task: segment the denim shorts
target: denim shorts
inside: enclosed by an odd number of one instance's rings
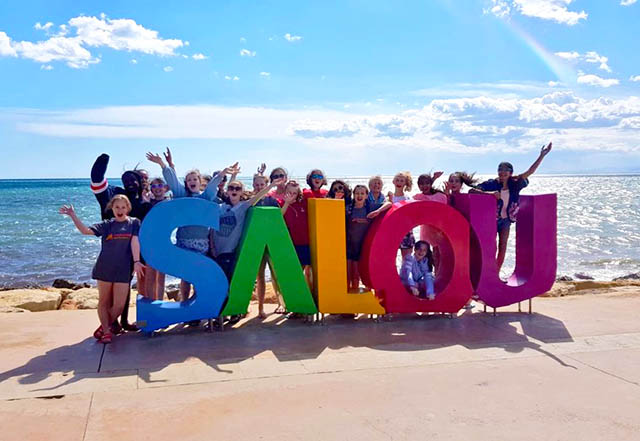
[[[499,218],[497,221],[497,231],[499,232],[505,229],[509,229],[512,222],[509,218]]]

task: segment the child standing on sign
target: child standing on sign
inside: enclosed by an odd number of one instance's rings
[[[60,208],[59,212],[70,217],[81,234],[102,237],[102,248],[92,272],[92,278],[97,280],[99,293],[98,314],[101,325],[94,331],[94,337],[102,343],[106,344],[111,343],[113,335],[111,326],[122,313],[130,287],[133,272],[135,271],[139,281],[143,278],[144,268],[140,261],[140,246],[138,238],[140,222],[137,218],[129,218],[128,214],[131,210],[131,203],[125,195],[119,194],[113,197],[106,207],[114,212],[114,218],[95,224],[90,227],[85,226],[77,216],[73,206],[64,206]]]
[[[394,192],[389,192],[388,196],[391,202],[394,203],[402,201],[407,201],[412,199],[404,193],[412,190],[412,177],[409,171],[404,172],[400,172],[395,175],[393,180],[394,188]],[[411,253],[411,251],[415,244],[415,238],[412,231],[408,231],[400,245],[401,254],[403,258]]]
[[[164,295],[165,281],[165,274],[156,270],[147,264],[145,278],[145,296],[153,300],[162,300]],[[150,185],[151,197],[150,202],[152,207],[163,201],[169,200],[166,194],[169,189],[168,187],[162,178],[156,178],[151,181]]]
[[[513,167],[511,163],[505,162],[500,163],[498,167],[498,178],[485,181],[480,184],[476,187],[484,192],[493,192],[497,200],[497,231],[498,237],[497,266],[499,272],[504,262],[511,224],[515,222],[519,207],[519,201],[520,191],[528,185],[528,179],[537,169],[546,155],[551,151],[552,143],[550,142],[547,146],[543,146],[537,159],[524,173],[513,176]]]
[[[435,299],[434,283],[431,251],[428,242],[420,240],[415,245],[413,255],[409,254],[404,257],[401,268],[400,277],[404,285],[414,296],[431,300]]]
[[[421,192],[413,197],[414,200],[421,201],[429,201],[447,204],[448,200],[444,192],[433,187],[433,183],[444,173],[440,171],[434,173],[433,176],[430,174],[421,174],[418,179],[418,186]],[[440,258],[439,248],[434,245],[433,250],[433,265],[437,274]],[[424,227],[421,227],[421,239],[425,239]],[[439,237],[443,237],[440,232],[434,233]]]

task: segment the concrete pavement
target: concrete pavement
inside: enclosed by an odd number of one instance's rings
[[[229,439],[240,440],[475,439],[640,440],[640,293],[623,295],[594,295],[534,299],[534,314],[518,313],[515,308],[500,309],[495,317],[477,310],[452,319],[439,316],[395,316],[391,322],[375,323],[361,316],[356,320],[330,316],[323,327],[272,315],[263,323],[253,314],[229,330],[211,333],[178,326],[153,338],[133,333],[116,338],[111,346],[98,345],[90,335],[97,324],[96,311],[57,311],[0,316],[0,440],[100,440]]]

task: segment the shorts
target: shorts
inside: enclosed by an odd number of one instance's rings
[[[223,253],[215,257],[216,263],[220,266],[228,280],[230,284],[231,282],[236,262],[236,257],[235,253]]]
[[[209,239],[177,239],[176,245],[180,248],[189,250],[197,252],[201,254],[207,255],[209,250]]]
[[[359,242],[359,243],[348,241],[347,240],[346,255],[348,260],[357,261],[361,260],[360,259],[362,247],[364,241]]]
[[[310,249],[309,245],[295,245],[295,247],[296,253],[300,262],[301,266],[304,266],[311,265],[311,262]]]
[[[509,218],[499,218],[497,221],[497,232],[499,232],[505,229],[509,229],[512,222]]]
[[[404,237],[400,245],[400,249],[412,249],[415,245],[415,241],[416,243],[413,233],[413,231],[409,231]]]

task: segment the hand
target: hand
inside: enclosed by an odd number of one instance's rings
[[[365,224],[369,222],[367,219],[360,218],[356,218],[356,219],[351,220],[355,222],[357,223],[360,223]]]
[[[448,197],[451,193],[451,185],[447,180],[444,185],[444,192]]]
[[[238,162],[235,163],[225,168],[223,171],[224,174],[229,175],[238,174],[240,170],[239,165],[238,167]]]
[[[286,204],[291,204],[295,202],[297,198],[297,193],[291,192],[287,192],[284,197],[284,200]]]
[[[432,180],[434,182],[441,176],[445,173],[442,171],[437,171],[435,172],[434,172]]]
[[[136,262],[135,264],[134,262],[134,271],[139,282],[144,276],[145,270],[145,266],[140,262]]]
[[[164,163],[160,155],[159,154],[155,154],[151,152],[147,152],[146,154],[146,158],[151,162],[155,163],[164,168]]]
[[[373,219],[379,215],[380,214],[379,210],[375,210],[366,215],[368,219]]]
[[[551,151],[552,147],[552,142],[548,142],[550,143],[545,147],[543,144],[540,154],[543,158],[545,156]]]
[[[411,287],[411,291],[414,296],[419,296],[419,292],[418,288],[414,287]]]
[[[75,211],[73,205],[64,205],[66,206],[62,206],[59,210],[59,213],[63,215],[73,216],[75,215]]]
[[[172,159],[172,155],[170,150],[168,146],[164,155],[164,156],[168,164],[171,168],[175,168]]]
[[[337,191],[335,194],[335,199],[344,199],[344,192],[342,191]]]
[[[273,187],[286,183],[286,179],[285,178],[282,178],[275,180],[271,182],[270,187]]]
[[[257,168],[257,172],[259,175],[263,175],[263,174],[266,169],[266,165],[265,163],[261,163],[261,165]]]
[[[497,191],[493,192],[492,191],[492,195],[497,199],[495,200],[500,200],[501,198],[501,192]]]

